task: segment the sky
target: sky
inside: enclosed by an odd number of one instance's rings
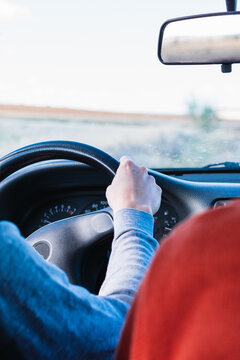
[[[157,57],[157,46],[160,27],[168,18],[203,13],[225,11],[225,0],[175,0],[171,1],[155,0],[40,0],[0,0],[0,103],[65,107],[94,110],[154,113],[185,113],[189,102],[194,98],[200,104],[212,106],[219,109],[240,108],[239,99],[240,86],[239,77],[240,65],[234,65],[232,74],[222,74],[219,65],[203,66],[167,66],[160,63]]]

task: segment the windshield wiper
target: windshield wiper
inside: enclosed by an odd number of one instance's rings
[[[240,163],[238,162],[231,162],[225,161],[227,162],[223,162],[214,164],[210,164],[203,167],[203,169],[218,168],[222,168],[234,170],[238,169],[239,171],[240,167]]]

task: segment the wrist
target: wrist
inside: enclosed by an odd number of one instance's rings
[[[121,206],[115,207],[113,209],[114,213],[115,213],[120,210],[125,209],[133,209],[143,211],[151,215],[153,215],[152,210],[149,205],[141,204],[125,203],[127,204],[122,204]]]
[[[149,206],[145,205],[136,205],[134,208],[134,209],[143,211],[150,214],[150,215],[154,215],[152,213],[152,210]]]

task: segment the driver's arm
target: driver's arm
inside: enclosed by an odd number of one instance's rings
[[[128,158],[124,156],[120,161],[120,165],[116,175],[112,183],[108,188],[106,194],[109,204],[114,211],[114,238],[111,257],[108,266],[106,279],[101,288],[99,294],[118,298],[130,304],[139,285],[141,279],[145,272],[157,243],[153,236],[153,230],[154,220],[152,215],[156,213],[160,206],[161,200],[161,188],[157,186],[153,177],[149,176],[145,167],[138,167]]]
[[[115,223],[115,233],[110,260],[105,280],[100,290],[100,296],[93,295],[82,287],[70,284],[64,272],[58,268],[46,262],[34,251],[20,234],[15,225],[7,222],[0,222],[0,328],[5,330],[5,338],[1,337],[0,342],[14,340],[25,358],[32,359],[110,359],[113,355],[127,310],[157,246],[157,242],[153,238],[153,219],[152,215],[160,206],[161,191],[152,178],[147,174],[146,169],[138,167],[126,158],[121,161],[120,166],[112,184],[107,191],[107,198],[114,211]]]

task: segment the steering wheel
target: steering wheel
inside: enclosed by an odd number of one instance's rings
[[[112,211],[109,207],[93,213],[79,215],[52,223],[41,228],[30,235],[27,240],[44,259],[49,262],[56,265],[65,271],[71,283],[85,285],[83,280],[80,276],[86,254],[94,249],[98,252],[100,244],[111,242],[113,235],[113,224]],[[104,171],[113,178],[118,167],[118,161],[104,152],[91,146],[81,143],[66,141],[55,141],[34,144],[17,150],[2,158],[0,162],[0,182],[17,171],[27,166],[41,161],[59,159],[73,160],[102,169]],[[94,281],[97,281],[96,276]]]

